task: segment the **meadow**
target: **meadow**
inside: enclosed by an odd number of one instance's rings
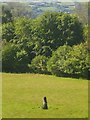
[[[2,114],[3,118],[84,118],[88,117],[88,81],[86,80],[72,78],[68,78],[56,77],[51,75],[33,74],[17,74],[3,73],[2,76],[2,88],[3,86],[2,93],[2,97],[3,101],[2,106]],[[42,99],[45,95],[46,96],[48,101],[48,105],[49,109],[47,110],[45,110],[41,109],[42,103]]]

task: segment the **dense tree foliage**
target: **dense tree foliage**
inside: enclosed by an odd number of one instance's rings
[[[2,23],[5,23],[10,22],[18,18],[19,17],[23,17],[23,16],[27,18],[31,18],[31,7],[27,5],[27,3],[13,2],[8,2],[6,3],[1,3],[0,7],[2,7],[2,13],[1,11],[0,16],[2,16]]]
[[[2,63],[3,67],[2,71],[11,72],[26,72],[28,70],[28,66],[27,66],[29,59],[27,52],[23,49],[20,49],[20,47],[16,45],[9,43],[8,44],[4,46],[2,53]]]
[[[5,41],[9,42],[15,37],[15,33],[14,29],[15,31],[13,23],[11,22],[7,23],[2,25],[2,32],[3,30],[2,35],[2,39]]]
[[[38,40],[36,45],[36,47],[38,43],[40,47],[43,46],[49,46],[54,50],[60,46],[65,44],[65,43],[71,46],[77,44],[78,44],[83,41],[83,30],[82,25],[79,21],[76,16],[63,13],[56,13],[50,12],[46,12],[45,14],[36,19],[35,24],[34,32],[36,40]],[[37,50],[39,49],[41,48],[37,48]]]
[[[83,28],[83,25],[78,19],[75,15],[72,15],[64,13],[51,12],[47,12],[42,15],[34,19],[29,18],[24,16],[25,17],[17,17],[17,19],[9,20],[9,19],[3,22],[2,29],[3,30],[2,37],[3,44],[2,59],[3,71],[8,72],[32,72],[36,73],[53,74],[58,76],[87,77],[87,73],[90,69],[88,59],[89,58],[88,51],[86,43],[87,35],[87,26]]]
[[[3,67],[2,71],[10,72],[14,72],[15,58],[17,50],[16,47],[10,44],[8,44],[4,46],[2,53],[2,63]]]
[[[11,10],[6,6],[2,6],[2,23],[4,23],[11,22],[13,20]]]
[[[49,60],[47,64],[48,71],[49,71],[53,74],[59,76],[63,76],[64,74],[64,66],[65,60],[67,60],[69,56],[69,51],[71,51],[71,47],[70,46],[64,45],[65,46],[61,46],[54,52],[53,52],[52,56]]]
[[[29,66],[30,70],[31,70],[35,73],[45,73],[43,74],[48,73],[47,71],[47,66],[46,68],[47,64],[48,58],[44,56],[39,55],[34,58]]]
[[[71,76],[74,77],[72,76],[76,77],[74,76],[79,77],[88,77],[87,74],[90,69],[90,65],[88,64],[90,64],[88,60],[88,51],[85,47],[84,44],[82,44],[75,46],[71,47],[66,45],[62,46],[61,46],[55,51],[50,59],[49,59],[47,67],[50,72],[55,75],[60,76]]]

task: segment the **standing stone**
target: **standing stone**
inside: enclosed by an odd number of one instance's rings
[[[43,104],[42,109],[48,109],[47,100],[47,98],[45,96],[43,99]]]

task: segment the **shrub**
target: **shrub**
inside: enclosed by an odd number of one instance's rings
[[[88,77],[87,74],[90,70],[90,64],[88,58],[89,57],[88,52],[84,45],[85,44],[79,44],[81,45],[76,45],[72,47],[65,45],[60,47],[54,52],[52,56],[49,60],[47,65],[48,71],[49,71],[53,74],[59,76],[64,76],[79,77],[83,77],[87,78]]]
[[[30,69],[32,69],[32,72],[39,73],[47,73],[47,67],[46,66],[48,58],[44,56],[39,55],[34,58],[29,66]]]
[[[70,46],[64,45],[65,46],[61,46],[54,52],[52,56],[49,60],[47,64],[48,71],[49,71],[53,74],[59,76],[65,76],[64,67],[65,60],[69,57],[69,50],[70,52],[72,48]]]
[[[16,46],[12,46],[14,45],[7,43],[9,44],[5,45],[2,51],[2,71],[9,72],[13,72],[14,70],[15,58],[17,50]]]
[[[26,51],[22,49],[22,50],[18,47],[20,46],[16,46],[18,45],[8,43],[8,44],[4,46],[2,53],[2,67],[3,69],[2,70],[6,72],[27,72],[28,68],[28,66],[27,66],[29,61],[27,52]]]

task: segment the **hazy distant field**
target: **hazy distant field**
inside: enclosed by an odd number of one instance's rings
[[[11,118],[53,118],[84,118],[88,116],[88,81],[86,80],[66,78],[61,78],[53,76],[48,75],[30,74],[9,74],[3,73],[3,119],[4,117]],[[41,108],[42,104],[42,100],[43,96],[47,96],[49,110],[42,110]]]

